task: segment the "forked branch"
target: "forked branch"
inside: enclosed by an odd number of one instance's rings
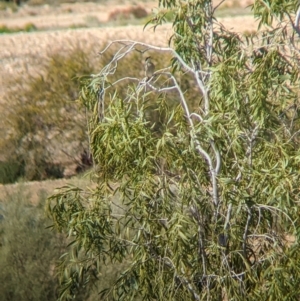
[[[138,91],[143,87],[147,87],[156,92],[165,92],[176,89],[178,93],[181,105],[190,128],[190,135],[195,145],[195,149],[202,158],[207,162],[210,173],[212,188],[212,198],[214,204],[217,208],[219,203],[217,177],[220,170],[221,162],[221,157],[217,147],[213,139],[209,142],[213,150],[214,160],[210,154],[204,148],[196,133],[193,116],[197,116],[197,122],[203,122],[204,118],[209,112],[209,96],[207,84],[201,78],[209,78],[210,74],[210,71],[199,70],[194,63],[191,68],[174,49],[167,47],[162,47],[151,45],[146,43],[129,40],[116,40],[111,42],[100,53],[101,56],[111,47],[116,44],[121,46],[107,66],[102,69],[100,73],[93,76],[101,78],[104,80],[110,75],[115,73],[118,65],[118,61],[122,59],[127,55],[133,51],[137,51],[143,53],[151,49],[160,52],[169,52],[176,58],[186,72],[192,74],[196,81],[196,85],[204,98],[205,102],[204,113],[204,117],[201,116],[195,113],[190,113],[189,106],[183,92],[174,75],[170,72],[165,72],[166,69],[162,69],[162,72],[158,71],[154,74],[158,76],[165,75],[174,83],[170,86],[165,86],[158,88],[148,79],[138,80],[140,79],[130,77],[122,78],[109,85],[106,89],[116,85],[121,82],[127,80],[138,82]]]

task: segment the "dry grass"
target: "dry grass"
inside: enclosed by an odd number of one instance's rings
[[[128,0],[125,0],[121,2],[113,0],[111,0],[104,3],[95,3],[91,2],[83,3],[63,3],[59,5],[43,5],[33,6],[26,4],[13,10],[13,9],[0,10],[0,16],[1,24],[6,26],[9,28],[24,27],[27,23],[32,23],[39,29],[72,28],[78,26],[89,26],[86,21],[87,15],[90,19],[92,17],[98,20],[99,24],[108,22],[116,12],[123,13],[125,17],[133,12],[134,17],[141,18],[152,12],[157,10],[158,4],[156,1],[144,1],[138,4]],[[245,8],[254,1],[250,0],[227,0],[220,6],[220,10],[225,10],[227,15],[234,14],[238,13],[234,10],[241,8]],[[214,0],[214,5],[216,5],[222,0]]]
[[[35,7],[24,5],[17,12],[7,11],[1,11],[0,14],[1,23],[9,28],[22,27],[30,23],[40,29],[52,29],[52,30],[45,32],[20,33],[0,36],[0,59],[2,63],[2,67],[0,71],[0,87],[4,84],[3,79],[20,72],[31,72],[36,70],[37,57],[43,57],[50,52],[61,51],[66,51],[71,48],[73,44],[89,45],[97,43],[102,44],[102,42],[120,38],[127,39],[136,39],[158,45],[166,45],[171,33],[171,26],[167,25],[158,28],[155,33],[148,29],[143,31],[141,26],[133,26],[106,28],[93,28],[85,29],[52,31],[55,28],[66,28],[89,23],[93,26],[98,22],[107,22],[111,15],[118,11],[123,11],[127,12],[130,6],[132,11],[132,3],[115,4],[112,0],[105,5],[91,2],[85,3],[62,4],[58,6],[51,6],[47,5]],[[251,16],[238,16],[233,18],[229,17],[219,19],[225,26],[241,32],[254,30],[257,26]],[[252,0],[226,0],[223,5],[227,10],[230,7],[244,7],[250,4]],[[157,2],[146,2],[139,6],[149,13],[157,7]],[[95,57],[99,50],[95,48]],[[5,93],[0,90],[0,102],[1,100],[1,93]],[[215,3],[219,3],[219,0],[215,0]]]
[[[41,181],[36,181],[3,185],[0,184],[0,200],[5,201],[10,196],[11,196],[18,191],[22,191],[23,194],[29,198],[24,198],[24,203],[29,202],[32,204],[37,205],[41,198],[41,194],[47,197],[52,194],[54,190],[60,187],[67,185],[73,185],[77,187],[85,188],[91,183],[88,177],[82,178],[75,177],[71,179],[64,179]]]
[[[20,33],[0,36],[0,59],[2,63],[2,67],[0,70],[0,86],[4,86],[4,79],[20,73],[35,72],[37,69],[36,63],[39,59],[47,56],[50,52],[65,51],[72,49],[74,45],[81,45],[84,50],[85,45],[101,45],[105,41],[110,41],[116,39],[129,39],[138,40],[161,46],[166,46],[169,38],[172,33],[171,25],[165,25],[157,28],[155,33],[148,28],[143,32],[142,26],[130,26],[122,27],[100,28],[79,29],[41,32],[24,33]],[[221,18],[218,20],[227,27],[240,32],[254,30],[256,29],[257,25],[252,17],[248,16],[239,16],[232,18]],[[94,53],[96,57],[100,49],[96,47]],[[4,92],[0,90],[0,101]]]
[[[162,46],[166,46],[171,33],[171,27],[167,25],[157,29],[155,33],[149,29],[143,31],[142,26],[134,26],[107,28],[96,29],[98,28],[59,31],[24,33],[5,35],[0,36],[0,59],[2,63],[2,67],[0,70],[0,86],[3,86],[5,77],[11,77],[17,74],[24,74],[25,77],[27,73],[35,72],[39,70],[37,64],[42,58],[46,59],[51,52],[66,52],[74,49],[74,46],[79,46],[80,49],[88,48],[92,45],[100,45],[94,49],[94,57],[98,60],[98,53],[104,41],[110,41],[116,39],[136,39]],[[4,93],[3,89],[0,93],[0,101],[2,101],[1,92]]]
[[[35,6],[24,5],[16,11],[8,10],[0,10],[0,23],[9,27],[22,27],[26,24],[32,22],[38,29],[46,29],[71,28],[79,25],[83,26],[87,26],[86,21],[87,16],[97,18],[99,24],[103,23],[104,24],[109,21],[109,16],[115,11],[121,11],[135,10],[140,7],[148,14],[151,13],[151,9],[157,5],[153,3],[147,2],[142,5],[133,5],[132,3],[124,1],[123,4],[115,3],[112,1],[103,4],[90,2],[84,3],[65,3],[54,6],[47,5]]]

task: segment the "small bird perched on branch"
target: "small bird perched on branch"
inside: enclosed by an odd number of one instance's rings
[[[145,76],[147,77],[147,81],[148,80],[152,77],[155,70],[155,66],[152,62],[151,60],[151,56],[150,56],[145,59]]]

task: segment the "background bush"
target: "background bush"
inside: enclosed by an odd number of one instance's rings
[[[19,300],[27,301],[42,300],[56,300],[57,294],[56,292],[58,283],[55,274],[55,267],[60,254],[65,247],[65,240],[59,235],[53,233],[45,228],[50,222],[45,218],[43,204],[46,196],[40,195],[40,204],[36,206],[29,203],[30,199],[30,195],[22,194],[21,189],[12,195],[7,195],[0,200],[0,280],[1,284],[0,289],[0,300],[6,301]]]
[[[90,49],[83,50],[75,46],[71,53],[56,53],[49,55],[46,61],[42,58],[38,59],[39,69],[36,74],[22,74],[7,80],[7,92],[1,105],[3,130],[0,135],[0,148],[2,155],[2,160],[7,166],[8,162],[19,165],[21,161],[24,170],[21,174],[28,180],[42,180],[48,178],[60,178],[64,176],[65,167],[70,161],[79,159],[87,144],[86,137],[86,123],[85,112],[76,102],[78,96],[79,76],[92,73],[94,69],[93,61],[90,59],[91,53]],[[0,181],[4,183],[15,181],[15,177],[3,178],[6,173],[4,163],[0,167]]]

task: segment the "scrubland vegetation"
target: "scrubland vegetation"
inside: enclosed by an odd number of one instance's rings
[[[18,77],[11,78],[6,82],[8,88],[1,106],[3,131],[1,132],[0,145],[1,152],[3,157],[1,179],[2,183],[15,182],[20,176],[25,180],[44,180],[50,178],[60,178],[64,176],[64,171],[69,162],[74,164],[80,169],[82,164],[81,157],[88,149],[86,131],[86,112],[78,103],[78,97],[79,77],[93,72],[96,67],[93,63],[88,49],[74,48],[71,53],[54,53],[49,56],[46,62],[41,59],[37,62],[39,69],[37,73],[33,75],[28,74],[25,78],[23,74]]]
[[[3,130],[0,135],[0,149],[4,159],[0,164],[0,183],[12,183],[19,179],[33,181],[64,177],[64,172],[69,166],[73,168],[68,176],[74,175],[77,171],[81,172],[90,167],[92,163],[89,157],[88,132],[87,124],[90,114],[80,102],[79,97],[80,86],[85,84],[89,75],[95,73],[108,62],[113,54],[113,49],[100,58],[94,56],[92,51],[100,45],[90,45],[89,48],[74,47],[69,53],[51,53],[45,62],[40,58],[38,73],[24,78],[23,74],[9,79],[6,83],[8,89],[0,108],[2,113],[2,126]],[[118,73],[112,77],[113,81],[119,76],[125,77],[130,70],[131,76],[143,78],[144,74],[141,55],[131,55],[130,61],[122,62],[118,69]],[[156,123],[157,129],[164,122],[155,110],[154,98],[148,104],[153,107],[153,112],[148,112],[148,117]],[[183,84],[189,96],[194,100],[196,91],[190,88],[190,82],[185,78]],[[127,97],[126,83],[119,86],[119,92],[122,97]],[[173,94],[169,100],[171,105],[176,102],[177,96]],[[156,58],[156,63],[158,67],[162,65],[163,59]]]
[[[105,48],[108,42],[101,41],[103,51],[96,59],[94,49],[101,45],[76,46],[69,52],[56,51],[38,63],[39,71],[6,79],[7,92],[1,105],[0,168],[0,183],[5,183],[62,178],[72,163],[73,172],[69,176],[87,171],[86,178],[55,191],[40,191],[35,202],[29,185],[10,186],[9,192],[0,194],[0,266],[1,300],[188,300],[276,300],[299,301],[300,258],[299,237],[299,131],[299,62],[298,57],[300,29],[296,23],[297,1],[284,1],[279,6],[274,2],[256,1],[252,12],[267,27],[242,34],[237,34],[215,22],[215,10],[209,0],[200,0],[187,3],[161,2],[162,9],[147,25],[158,26],[165,21],[172,22],[174,32],[168,49],[140,42],[116,41]],[[142,61],[147,56],[152,56],[156,73],[146,80]],[[119,18],[117,10],[111,18]],[[274,20],[281,20],[275,27]]]
[[[57,292],[56,266],[59,258],[66,248],[66,240],[62,235],[58,235],[45,228],[51,224],[49,220],[45,218],[44,207],[46,196],[41,190],[37,205],[31,203],[30,191],[25,191],[21,184],[12,194],[5,194],[1,190],[0,207],[0,279],[1,283],[0,290],[0,299],[4,301],[15,300],[56,300]]]

